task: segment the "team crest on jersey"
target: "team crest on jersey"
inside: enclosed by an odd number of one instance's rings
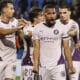
[[[53,32],[55,35],[59,34],[59,30],[55,29],[57,30],[54,30]]]

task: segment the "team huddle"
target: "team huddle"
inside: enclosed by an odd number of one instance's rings
[[[57,13],[56,11],[56,7],[52,4],[46,4],[43,8],[43,9],[36,8],[32,8],[29,13],[30,21],[31,22],[24,20],[26,19],[17,19],[14,17],[13,17],[15,10],[14,12],[14,7],[12,2],[10,1],[2,1],[0,5],[0,13],[1,11],[0,20],[0,80],[15,80],[16,72],[16,63],[17,59],[16,50],[16,42],[15,38],[17,37],[15,35],[17,32],[23,41],[27,52],[28,51],[30,54],[27,53],[26,55],[24,52],[24,56],[22,62],[22,73],[24,73],[26,69],[26,73],[28,73],[28,74],[21,74],[23,75],[23,79],[21,80],[68,80],[67,77],[68,75],[69,80],[79,80],[80,68],[80,47],[79,28],[78,24],[74,20],[70,18],[71,14],[71,11],[69,6],[65,4],[63,4],[59,5],[59,12]],[[32,45],[33,46],[28,46],[28,41],[27,43],[25,37],[29,37],[30,38],[29,40]],[[38,77],[40,78],[35,79],[35,74],[36,74],[40,75]],[[57,14],[58,14],[59,14],[59,18],[57,20]],[[28,50],[29,48],[30,52]],[[28,75],[29,73],[31,75]],[[29,69],[29,72],[28,71]]]

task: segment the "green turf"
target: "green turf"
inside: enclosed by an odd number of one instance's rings
[[[16,76],[16,79],[14,80],[20,80],[20,76]]]

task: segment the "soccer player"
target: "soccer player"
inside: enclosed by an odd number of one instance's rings
[[[70,76],[70,80],[79,80],[79,76],[80,64],[79,66],[80,62],[80,51],[78,46],[79,36],[79,27],[77,23],[78,22],[76,22],[70,18],[71,12],[70,7],[68,5],[64,4],[60,5],[59,9],[60,19],[57,21],[61,24],[59,25],[63,27],[61,28],[64,28],[65,33],[66,33],[70,36],[70,40],[69,44],[72,51],[72,55],[73,65],[75,69],[75,74],[71,74]],[[74,29],[74,30],[73,31],[73,29]]]
[[[62,47],[61,43],[63,38],[63,42],[65,54],[66,59],[68,63],[69,71],[68,69],[69,73],[74,73],[74,70],[72,62],[70,49],[69,46],[69,39],[67,35],[65,33],[63,29],[60,25],[56,20],[56,12],[55,8],[52,4],[48,4],[46,5],[45,5],[43,10],[45,18],[45,21],[42,23],[38,24],[34,27],[33,34],[33,43],[34,47],[33,56],[34,62],[33,67],[34,65],[33,70],[34,72],[39,73],[39,74],[42,79],[43,80],[66,80],[66,74],[64,61],[63,57],[61,53],[61,45]],[[40,64],[40,68],[39,70],[39,66]]]
[[[43,21],[44,19],[43,13],[42,10],[36,7],[37,8],[31,8],[30,13],[29,11],[29,16],[31,23],[31,25],[27,27],[26,27],[22,30],[24,30],[24,33],[27,44],[26,46],[27,46],[26,56],[24,58],[22,63],[22,67],[23,71],[22,69],[23,72],[24,80],[32,79],[33,80],[32,77],[33,79],[33,72],[32,74],[33,65],[33,61],[32,56],[33,50],[32,37],[32,33],[35,25]]]
[[[0,4],[0,9],[1,13],[0,20],[0,77],[4,72],[4,79],[3,80],[15,80],[15,76],[16,64],[16,51],[15,36],[15,32],[17,32],[21,30],[22,30],[23,26],[19,26],[18,28],[18,21],[14,18],[13,17],[14,11],[14,7],[12,2],[10,1],[2,1]],[[3,79],[0,79],[1,80]]]

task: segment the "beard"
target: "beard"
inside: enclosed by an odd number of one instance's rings
[[[53,19],[49,19],[51,20],[46,20],[45,25],[47,25],[49,27],[53,27],[55,23],[55,20]]]

